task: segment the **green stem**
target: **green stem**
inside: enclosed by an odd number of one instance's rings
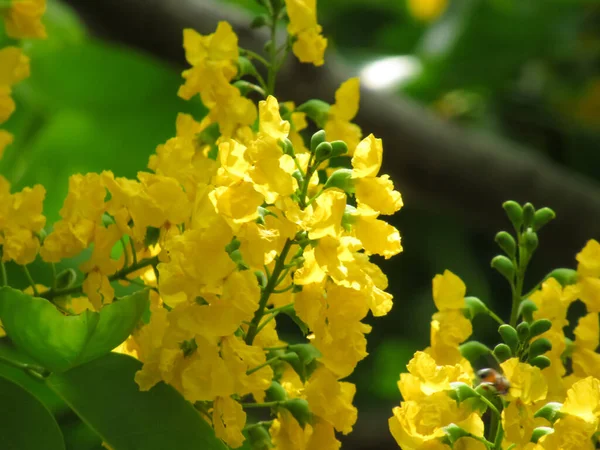
[[[315,157],[314,151],[310,157],[308,162],[306,175],[304,179],[304,182],[302,186],[300,197],[300,206],[303,211],[307,207],[306,200],[305,201],[308,191],[308,187],[313,174],[317,167],[312,167],[314,155]]]
[[[273,422],[273,420],[269,420],[271,421],[263,421],[257,422],[253,424],[245,426],[243,429],[243,431],[247,431],[251,429],[266,426],[271,426]]]
[[[46,378],[49,374],[48,370],[42,367],[37,365],[27,364],[12,360],[3,356],[0,356],[0,361],[1,361],[19,369],[26,371],[37,378],[42,380]]]
[[[271,35],[269,51],[270,62],[268,66],[268,76],[266,94],[269,95],[274,95],[276,78],[277,73],[279,68],[276,63],[277,52],[276,43],[277,17],[279,13],[279,10],[274,8],[271,12],[272,16],[270,26],[270,37]]]
[[[515,327],[518,319],[518,310],[523,297],[522,293],[523,289],[524,277],[527,266],[531,258],[531,255],[525,247],[523,241],[521,232],[517,234],[518,244],[518,261],[512,260],[516,270],[515,279],[515,284],[511,285],[512,299],[512,303],[510,321],[511,326]]]
[[[269,68],[271,64],[264,58],[262,56],[255,52],[247,49],[243,49],[243,53],[245,53],[250,59],[254,59],[258,61],[263,64],[266,68]]]
[[[501,318],[492,311],[488,309],[487,314],[500,325],[504,325],[505,323]]]
[[[130,235],[129,240],[129,242],[132,253],[133,265],[136,265],[137,263],[137,253],[135,248],[135,244],[133,240]]]
[[[265,326],[271,321],[275,319],[275,318],[278,314],[278,312],[274,312],[276,313],[272,313],[269,318],[268,318],[258,326],[256,333],[256,334],[260,333]]]
[[[109,277],[110,282],[122,279],[126,279],[129,274],[148,266],[156,266],[159,262],[158,256],[153,256],[155,257],[146,258],[126,268],[119,270]],[[51,289],[42,293],[39,297],[51,300],[56,297],[78,293],[82,293],[83,283],[78,285],[63,289]]]
[[[120,240],[123,252],[124,259],[124,263],[123,267],[126,268],[129,266],[129,257],[127,245],[123,236],[121,236]]]
[[[33,293],[35,297],[39,297],[39,293],[37,289],[34,281],[26,265],[23,265],[22,267],[26,277],[31,287],[32,287]]]
[[[269,298],[276,286],[279,277],[285,266],[285,260],[290,249],[294,242],[288,238],[285,243],[281,253],[278,257],[273,271],[270,275],[266,286],[262,292],[259,302],[259,306],[255,313],[248,330],[245,341],[250,346],[258,332],[258,327],[263,316]]]
[[[264,314],[270,314],[277,313],[283,310],[288,308],[294,304],[295,303],[291,303],[278,307],[269,309],[264,312]]]
[[[264,363],[260,365],[248,370],[245,375],[250,375],[280,359],[280,356],[275,356]]]

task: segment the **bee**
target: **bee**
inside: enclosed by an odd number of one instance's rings
[[[507,394],[510,388],[510,383],[507,378],[503,376],[500,372],[494,369],[489,368],[480,369],[477,373],[477,376],[479,380],[479,384],[493,387],[498,394],[503,395]]]

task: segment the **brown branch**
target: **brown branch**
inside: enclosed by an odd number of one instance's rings
[[[389,172],[402,192],[406,203],[414,207],[448,213],[490,233],[508,224],[499,205],[505,200],[530,201],[539,207],[550,206],[557,212],[558,220],[544,231],[544,240],[554,243],[548,246],[552,263],[571,264],[575,254],[589,238],[599,237],[600,209],[600,186],[595,182],[577,175],[531,151],[499,138],[466,130],[444,122],[420,106],[405,98],[363,90],[357,123],[367,132],[382,138],[386,149],[385,170]],[[261,49],[266,39],[264,34],[248,27],[250,18],[239,10],[206,0],[65,0],[76,9],[95,32],[113,40],[124,43],[181,66],[185,64],[181,43],[183,27],[192,27],[203,33],[213,32],[219,20],[229,20],[237,32],[243,45],[254,50]],[[291,61],[284,69],[278,81],[278,96],[300,102],[310,98],[332,100],[334,91],[352,72],[337,62],[331,51],[324,67],[316,68]]]

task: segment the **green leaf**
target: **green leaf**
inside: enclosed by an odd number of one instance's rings
[[[140,362],[128,356],[114,353],[109,354],[61,374],[56,373],[47,378],[48,385],[72,407],[82,419],[88,424],[115,450],[162,450],[166,449],[189,450],[226,450],[225,445],[214,436],[214,432],[193,407],[173,388],[161,382],[148,391],[140,391],[134,380],[135,373],[142,367]]]
[[[3,406],[0,410],[0,447],[4,450],[65,450],[63,437],[59,427],[51,413],[37,398],[17,384],[0,376],[0,402]]]
[[[77,316],[65,316],[54,307],[48,300],[32,297],[20,291],[8,287],[0,288],[0,317],[7,334],[19,349],[33,358],[39,363],[52,371],[61,372],[104,355],[124,341],[138,323],[147,306],[148,300],[148,291],[140,291],[117,300],[106,306],[99,312],[86,311]]]
[[[34,360],[21,352],[12,344],[8,338],[2,338],[0,341],[0,376],[5,378],[20,386],[34,396],[41,402],[55,415],[60,415],[71,409],[51,390],[40,380],[32,376],[25,371],[2,360],[7,360],[27,364],[37,364]]]

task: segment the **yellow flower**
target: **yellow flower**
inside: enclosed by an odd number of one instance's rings
[[[432,21],[438,18],[446,9],[448,1],[446,0],[408,0],[407,6],[411,15],[417,19],[425,21]]]
[[[567,415],[559,420],[553,425],[554,432],[542,438],[540,441],[544,450],[594,450],[591,438],[596,430],[595,426],[575,415]]]
[[[436,307],[439,311],[461,309],[465,307],[464,298],[466,294],[466,287],[463,281],[457,276],[449,270],[445,270],[443,275],[436,275],[433,280],[433,297]]]
[[[241,405],[230,397],[217,397],[213,405],[213,410],[212,419],[216,437],[222,439],[230,448],[237,448],[241,446],[245,439],[242,430],[246,422],[246,414],[243,410]]]
[[[11,86],[29,77],[30,73],[30,59],[24,54],[20,48],[13,46],[8,46],[0,49],[0,85]]]
[[[577,273],[583,276],[596,278],[600,277],[600,243],[594,239],[588,241],[583,249],[577,254],[576,259],[578,262]]]
[[[359,208],[352,211],[352,227],[354,234],[361,242],[367,255],[378,254],[388,259],[402,251],[401,238],[399,232],[396,228],[384,221],[377,218],[380,214],[360,204]]]
[[[13,0],[11,6],[3,11],[7,36],[17,39],[24,38],[47,38],[45,27],[41,21],[41,17],[44,13],[46,8],[46,0]]]
[[[576,381],[567,392],[567,397],[560,411],[563,413],[576,416],[593,425],[598,426],[600,418],[600,379],[590,376],[577,382]]]
[[[518,399],[526,404],[531,404],[545,399],[547,394],[548,388],[546,381],[539,368],[530,365],[526,363],[519,362],[519,358],[511,358],[502,363],[501,366],[506,377],[510,383],[510,389],[507,397],[510,401]]]
[[[322,27],[317,24],[316,9],[316,0],[285,0],[287,11],[290,21],[288,28],[288,33],[296,38],[296,39],[291,49],[301,62],[308,63],[312,63],[316,66],[320,66],[325,62],[323,57],[327,44],[327,40],[320,35]]]
[[[600,367],[600,354],[595,351],[600,343],[600,327],[598,321],[598,313],[590,313],[580,319],[577,326],[574,331],[576,338],[572,356],[573,375],[577,377],[585,377],[591,375],[595,376],[599,373]]]
[[[311,450],[315,449],[324,450],[338,450],[341,446],[340,442],[336,439],[334,429],[332,425],[322,420],[315,419],[313,424],[306,424],[303,429],[293,416],[286,410],[280,410],[277,417],[273,422],[269,430],[272,440],[274,450]]]
[[[530,405],[527,405],[518,399],[508,403],[508,406],[502,410],[502,422],[505,433],[505,438],[512,443],[522,447],[530,442],[533,431],[536,426],[534,415],[535,411]]]
[[[195,302],[190,306],[186,315],[182,316],[178,323],[180,327],[196,334],[206,336],[225,336],[233,334],[241,325],[243,321],[250,321],[258,305],[260,290],[255,275],[250,270],[244,271],[234,271],[223,281],[223,291],[221,295],[205,294],[202,298],[202,304]]]
[[[309,239],[319,239],[325,236],[329,236],[336,238],[341,234],[342,228],[342,217],[345,211],[346,205],[346,196],[343,191],[336,189],[326,189],[324,193],[315,200],[314,205],[306,209],[305,216],[305,224],[309,232]]]
[[[238,225],[256,220],[259,216],[258,207],[262,205],[264,201],[264,196],[260,193],[256,191],[254,185],[249,182],[241,181],[233,185],[227,187],[223,186],[217,188],[209,194],[211,200],[216,210],[229,224],[235,230],[239,229]]]
[[[339,382],[334,374],[324,367],[320,367],[312,374],[305,387],[305,393],[311,412],[333,425],[336,430],[347,434],[351,432],[353,426],[357,419],[357,409],[351,404],[356,391],[355,385],[347,382]]]
[[[69,182],[69,191],[60,211],[62,220],[54,224],[54,229],[46,238],[40,252],[43,259],[48,262],[58,262],[62,259],[74,256],[89,246],[93,240],[97,225],[101,223],[102,217],[105,207],[104,201],[106,194],[106,190],[101,174],[90,173],[85,175],[77,174],[70,177]]]
[[[353,154],[362,136],[361,129],[350,121],[356,116],[359,106],[360,88],[360,83],[358,78],[351,78],[340,85],[335,94],[336,103],[330,107],[327,121],[324,128],[328,141],[342,140],[347,144],[349,155]]]
[[[563,289],[559,282],[554,278],[550,278],[542,283],[542,288],[531,295],[531,300],[536,304],[537,309],[534,313],[534,319],[544,318],[552,321],[553,327],[560,330],[569,323],[566,318],[569,305],[576,299],[569,290]]]

